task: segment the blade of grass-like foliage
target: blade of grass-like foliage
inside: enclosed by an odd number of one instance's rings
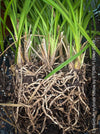
[[[51,54],[50,56],[52,57],[54,54],[57,48],[57,41],[58,43],[57,36],[58,36],[59,38],[59,34],[57,35],[57,29],[58,25],[59,17],[60,17],[58,13],[55,11],[54,10],[53,6],[51,9],[51,15],[50,25],[49,28],[50,26],[49,30],[50,28],[49,33],[50,38],[49,36],[50,40],[49,38],[50,42],[50,46],[51,52],[50,50]],[[56,13],[57,13],[57,14],[56,15]]]
[[[3,33],[1,24],[1,20],[0,23],[0,41],[1,51],[4,51],[4,44],[3,37]]]
[[[74,33],[74,29],[73,24],[68,15],[68,12],[66,8],[65,10],[65,7],[60,3],[62,6],[62,8],[55,2],[52,0],[42,0],[45,2],[50,5],[54,7],[62,14],[63,14],[63,15],[69,23],[71,26]],[[56,1],[61,2],[59,0]]]
[[[86,17],[82,19],[84,19],[82,27],[85,29],[86,29],[89,22],[92,14],[94,13],[90,12],[87,16],[84,16]]]
[[[71,30],[70,32],[70,56],[74,55],[73,54],[73,48],[72,43],[73,39],[72,35],[73,37]]]
[[[4,24],[4,31],[6,27],[7,31],[8,30],[14,41],[15,41],[15,39],[14,34],[16,37],[17,38],[18,38],[17,27],[17,4],[16,6],[17,2],[16,4],[17,1],[15,0],[11,0],[10,2],[7,0],[4,1],[4,2],[6,9],[4,16],[4,21],[3,26]],[[7,14],[9,16],[13,27],[14,33],[13,35],[13,31],[9,31],[11,30],[6,26],[5,21],[6,23]],[[15,45],[17,48],[18,43],[16,41]]]
[[[64,67],[74,60],[80,55],[84,52],[86,51],[89,46],[90,45],[86,45],[81,51],[70,58],[61,64],[47,75],[45,78],[46,79],[57,72]]]
[[[11,9],[11,6],[14,1],[14,0],[12,0],[10,2],[7,0],[4,1],[4,3],[6,8],[4,15],[4,24],[3,25],[4,36],[5,36],[5,27],[6,27],[6,20],[8,15],[9,15],[9,13],[11,10],[10,10]],[[15,28],[15,24],[14,23],[12,24],[13,25],[14,31],[16,28]],[[15,0],[16,1],[16,0]],[[15,10],[14,10],[15,11]],[[15,16],[14,17],[15,17]],[[14,22],[14,21],[13,21]]]
[[[92,35],[93,34],[92,38],[96,37],[94,36],[96,35],[100,35],[100,31],[95,31],[91,30]],[[87,30],[87,32],[88,32],[88,31]]]
[[[0,27],[0,41],[1,51],[4,51],[4,43],[2,31],[2,27]]]
[[[6,21],[6,18],[9,13],[9,15],[13,26],[14,32],[15,34],[17,39],[20,38],[21,35],[23,30],[23,25],[25,24],[24,19],[25,21],[25,17],[27,17],[27,15],[35,1],[35,0],[30,1],[32,0],[26,0],[22,3],[23,5],[22,9],[21,7],[21,11],[18,18],[17,7],[20,5],[17,5],[17,2],[19,1],[15,0],[11,0],[10,2],[7,0],[5,0],[6,10],[4,18],[4,21]],[[18,26],[18,30],[17,27],[17,18],[19,22]]]
[[[25,17],[27,17],[27,15],[35,1],[35,0],[30,1],[32,0],[25,0],[25,2],[23,4],[23,8],[21,12],[19,23],[18,32],[18,34],[19,38],[22,33],[24,22]]]
[[[40,18],[42,22],[42,26],[40,22],[38,26],[43,35],[45,35],[46,44],[46,48],[48,52],[49,51],[49,47],[48,45],[50,42],[50,52],[47,53],[51,54],[47,56],[50,57],[52,57],[52,54],[53,56],[56,50],[59,36],[60,33],[58,32],[57,34],[58,22],[60,18],[60,14],[55,10],[53,9],[55,8],[49,7],[46,5],[46,10],[50,12],[49,13],[48,15],[47,13],[45,17],[44,13],[45,15],[45,11],[41,16],[41,14],[35,6],[35,9],[40,17]],[[60,29],[61,31],[61,28]]]
[[[14,34],[17,41],[18,39],[18,42],[16,42],[16,48],[15,61],[17,61],[18,47],[20,44],[21,46],[21,41],[20,39],[22,35],[23,34],[24,34],[28,31],[29,23],[26,22],[28,22],[27,20],[27,16],[33,5],[35,1],[36,0],[27,0],[23,1],[23,0],[20,1],[16,0],[11,0],[9,3],[9,0],[5,0],[4,2],[6,7],[6,11],[4,17],[4,21],[6,21],[6,16],[9,15],[10,19],[11,20],[14,31]],[[19,9],[19,14],[18,11],[18,7]]]
[[[93,42],[89,36],[81,26],[79,24],[79,27],[81,31],[81,32],[83,35],[87,40],[94,49],[98,54],[99,55],[100,55],[100,51]]]
[[[83,17],[84,19],[86,15],[89,10],[91,2],[91,0],[88,0],[88,3],[87,0],[84,0],[84,12]]]
[[[54,9],[55,8],[51,7],[51,16],[50,25],[51,27],[49,33],[51,35],[53,35],[53,30],[54,18]]]
[[[24,22],[25,20],[25,34],[28,34],[28,25],[27,18],[25,18]]]
[[[92,18],[93,18],[93,21],[94,31],[96,31],[96,24],[94,14]]]
[[[73,18],[74,22],[74,29],[76,34],[75,39],[76,39],[76,45],[78,46],[80,45],[77,45],[77,44],[79,41],[77,43],[77,34],[78,30],[77,23],[74,11],[71,3],[70,4],[70,0],[67,0],[67,2],[69,6],[70,10],[72,14],[71,14]],[[72,20],[71,19],[71,21],[72,21]]]
[[[2,27],[1,23],[2,24],[0,20],[0,41],[1,51],[5,50],[4,49],[4,48],[3,35],[3,31]],[[0,19],[1,17],[1,0],[0,2]]]
[[[77,4],[77,6],[76,6],[77,1],[73,1],[75,2],[74,5],[75,3],[75,9],[73,3],[71,3],[72,1],[68,0],[65,2],[68,4],[69,8],[69,13],[67,9],[66,10],[66,6],[65,6],[58,0],[56,0],[56,2],[51,0],[42,0],[45,2],[55,7],[64,17],[69,24],[68,27],[70,27],[69,32],[70,34],[68,35],[70,35],[72,31],[73,36],[73,39],[75,39],[75,43],[76,47],[75,51],[78,52],[80,51],[81,47],[80,41],[82,37],[82,35],[88,40],[92,47],[94,47],[93,43],[91,39],[90,37],[89,39],[89,35],[87,38],[87,32],[85,30],[87,26],[90,19],[90,17],[91,13],[88,14],[90,15],[86,15],[91,1],[89,0],[89,3],[86,5],[83,2],[83,0],[79,1],[80,2],[79,5]],[[85,5],[86,9],[85,13],[84,14],[83,6]],[[97,48],[95,46],[95,50],[98,52],[99,52]],[[78,12],[78,8],[80,9]],[[70,40],[72,40],[71,38],[70,36]],[[80,7],[76,7],[78,6],[79,6]],[[81,58],[80,61],[81,63]],[[85,0],[84,2],[86,2]],[[73,28],[74,26],[74,30]]]
[[[42,21],[43,25],[43,30],[46,31],[47,34],[47,26],[45,21],[41,14],[35,6],[35,9],[40,17]]]
[[[70,2],[70,0],[67,1],[67,3],[69,6],[70,10],[72,14],[72,17],[70,13],[70,12],[67,11],[67,10],[62,4],[59,0],[57,0],[58,4],[55,2],[51,0],[45,0],[47,1],[43,0],[44,1],[49,4],[53,6],[63,15],[70,25],[70,27],[75,39],[76,48],[76,52],[79,52],[80,48],[79,34],[80,30],[78,33],[78,27],[77,22],[73,8]],[[74,19],[74,24],[73,22]]]
[[[32,34],[33,36],[31,36],[31,41],[33,41],[34,37],[34,34],[38,34],[37,31],[38,26],[39,28],[39,24],[40,16],[38,15],[36,16],[36,20],[34,20],[36,13],[34,13],[34,11],[35,7],[34,9],[35,4],[30,11],[30,23],[32,26]],[[46,7],[46,4],[42,9],[40,13],[42,15]],[[31,46],[29,49],[29,57],[31,53]],[[38,17],[37,18],[37,16],[38,16]],[[41,30],[42,32],[42,29]]]
[[[5,25],[6,30],[9,32],[15,42],[15,39],[15,38],[12,31],[9,29],[7,25]],[[4,26],[5,22],[4,21],[1,17],[0,20]],[[17,43],[15,43],[15,44],[16,44]]]
[[[58,11],[56,10],[55,12],[56,16],[55,17],[54,30],[54,40],[55,40],[57,32],[57,30],[59,23],[58,24],[60,17],[60,15]]]
[[[79,23],[81,26],[82,21],[83,11],[83,0],[81,0],[80,5],[79,18]]]

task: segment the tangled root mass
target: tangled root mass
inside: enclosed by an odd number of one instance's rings
[[[63,131],[63,133],[69,132],[73,130],[85,130],[87,129],[87,125],[86,121],[89,114],[89,108],[87,103],[87,99],[84,91],[85,79],[84,67],[82,71],[77,71],[73,70],[65,72],[61,70],[57,73],[53,75],[46,79],[43,78],[49,73],[49,71],[46,66],[41,66],[29,64],[27,64],[19,68],[16,66],[15,76],[13,78],[14,83],[15,87],[14,96],[14,103],[21,104],[24,106],[20,107],[14,108],[14,112],[13,112],[16,125],[21,132],[32,133],[34,134],[43,133],[47,126],[47,122],[48,122],[57,126]]]

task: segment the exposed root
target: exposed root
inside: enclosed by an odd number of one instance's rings
[[[48,120],[52,123],[58,126],[59,126],[59,128],[63,130],[63,133],[66,133],[68,131],[80,129],[86,129],[86,125],[84,121],[89,113],[89,108],[87,103],[87,99],[84,92],[84,86],[85,82],[84,69],[82,71],[84,72],[72,70],[70,72],[66,73],[62,71],[53,75],[47,79],[43,79],[49,72],[49,71],[46,66],[41,66],[28,64],[26,65],[21,67],[20,69],[16,67],[15,76],[13,79],[15,85],[14,99],[14,103],[22,103],[26,105],[29,105],[30,107],[23,106],[21,107],[14,108],[14,115],[15,121],[19,128],[23,128],[26,133],[32,133],[41,134],[46,128],[47,122]],[[84,118],[83,123],[82,122],[82,118]]]

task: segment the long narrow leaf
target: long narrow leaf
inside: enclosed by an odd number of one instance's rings
[[[86,45],[81,51],[70,58],[61,64],[55,69],[48,74],[45,78],[46,79],[60,70],[74,60],[80,55],[84,52],[86,51],[89,46],[90,45]]]
[[[79,27],[81,31],[81,32],[83,35],[87,40],[94,49],[98,54],[99,55],[100,55],[100,51],[96,46],[88,35],[83,28],[79,25]]]

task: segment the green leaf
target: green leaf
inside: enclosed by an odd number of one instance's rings
[[[81,31],[81,32],[83,35],[87,40],[94,49],[98,54],[99,55],[100,55],[100,51],[93,42],[89,36],[81,26],[79,24],[79,27]]]
[[[44,79],[46,79],[57,72],[64,67],[74,60],[80,55],[84,52],[86,51],[89,46],[90,45],[86,45],[81,51],[70,58],[61,64],[47,75]]]
[[[35,1],[35,0],[30,1],[32,0],[25,0],[24,4],[23,2],[23,7],[20,17],[18,31],[18,37],[20,38],[21,33],[22,35],[23,26],[25,18],[26,16],[27,18],[27,15]]]

